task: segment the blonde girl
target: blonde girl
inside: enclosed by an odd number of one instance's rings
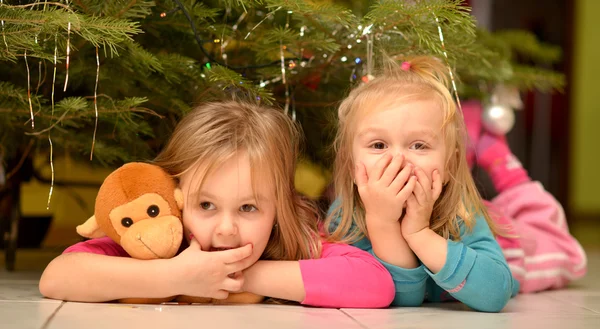
[[[202,104],[186,115],[178,125],[169,141],[154,161],[178,180],[184,196],[183,223],[188,247],[174,258],[145,261],[130,258],[122,248],[107,238],[94,239],[71,246],[48,265],[40,281],[40,291],[47,297],[66,300],[95,302],[108,301],[128,297],[153,298],[181,295],[225,299],[230,293],[246,291],[259,295],[299,302],[306,305],[333,307],[387,307],[393,298],[393,283],[387,270],[368,253],[346,244],[322,243],[316,227],[318,218],[313,204],[301,198],[294,188],[294,177],[300,134],[295,124],[280,111],[271,108],[238,102]]]
[[[424,301],[458,300],[478,311],[499,312],[511,297],[518,292],[518,283],[512,276],[499,246],[494,237],[496,230],[483,205],[468,168],[465,153],[466,132],[462,115],[448,90],[446,77],[447,67],[434,57],[417,57],[398,64],[388,60],[382,73],[376,78],[354,89],[338,108],[339,125],[335,143],[336,152],[334,181],[337,199],[331,206],[326,224],[330,232],[329,239],[346,241],[374,254],[392,274],[396,289],[393,305],[417,306]]]

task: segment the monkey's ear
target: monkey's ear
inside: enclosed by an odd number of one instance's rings
[[[105,234],[100,228],[96,220],[95,216],[92,216],[84,223],[76,227],[76,230],[78,234],[84,237],[89,238],[99,238],[105,236]]]
[[[181,211],[183,208],[184,202],[183,193],[181,189],[180,188],[176,188],[174,192],[174,197],[179,208]]]

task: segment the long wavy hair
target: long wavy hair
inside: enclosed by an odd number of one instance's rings
[[[404,69],[394,60],[386,58],[381,73],[374,79],[355,88],[338,108],[338,128],[334,144],[336,155],[334,169],[334,182],[336,195],[341,201],[336,209],[332,209],[325,222],[325,227],[329,228],[332,221],[341,216],[341,220],[336,229],[329,233],[328,240],[352,242],[368,235],[365,220],[365,210],[354,182],[355,161],[352,157],[352,145],[355,137],[358,121],[377,104],[409,102],[414,100],[433,99],[441,105],[443,120],[442,130],[447,152],[445,167],[448,176],[440,196],[435,203],[429,227],[442,237],[460,240],[460,220],[464,223],[469,231],[473,228],[476,213],[483,215],[495,235],[498,231],[490,218],[474,182],[466,161],[466,148],[467,136],[462,113],[457,107],[448,89],[447,67],[435,57],[421,56],[410,59],[406,59]],[[351,229],[354,222],[356,229]]]
[[[205,103],[195,108],[180,121],[166,145],[153,162],[178,179],[193,168],[208,168],[200,173],[200,188],[204,178],[240,151],[247,151],[252,172],[252,181],[254,192],[258,184],[272,184],[275,188],[276,215],[274,228],[261,259],[282,260],[296,260],[320,257],[320,243],[317,229],[318,213],[314,204],[297,193],[294,186],[294,177],[299,150],[301,135],[299,127],[280,111],[272,108],[236,101]]]

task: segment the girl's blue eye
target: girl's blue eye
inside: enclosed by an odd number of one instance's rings
[[[200,206],[203,210],[210,210],[214,209],[214,205],[210,202],[202,202],[201,201]]]
[[[241,206],[240,209],[241,212],[253,212],[259,210],[253,205],[249,204],[245,204]]]
[[[376,142],[371,145],[372,148],[377,149],[383,149],[387,146],[382,142]]]

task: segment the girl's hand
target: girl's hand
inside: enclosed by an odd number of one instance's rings
[[[429,228],[431,216],[434,204],[441,194],[442,188],[441,176],[438,170],[434,170],[432,174],[432,182],[421,168],[415,168],[415,174],[417,178],[417,182],[411,195],[408,197],[406,213],[402,221],[401,226],[402,234],[408,241],[411,235],[417,233],[426,228]]]
[[[368,174],[363,163],[359,163],[356,167],[355,181],[362,201],[364,205],[367,219],[373,219],[377,224],[397,223],[402,214],[405,203],[413,192],[417,178],[411,175],[413,168],[413,164],[407,164],[400,170],[404,161],[404,155],[397,155],[393,157],[388,154],[384,154],[375,164]]]
[[[241,291],[244,284],[244,278],[241,271],[247,268],[251,265],[252,244],[247,245],[239,248],[222,251],[208,252],[202,251],[200,246],[196,239],[192,238],[190,242],[190,246],[173,259],[173,278],[172,283],[175,294],[220,299],[224,299],[228,297],[230,292],[234,292]]]

